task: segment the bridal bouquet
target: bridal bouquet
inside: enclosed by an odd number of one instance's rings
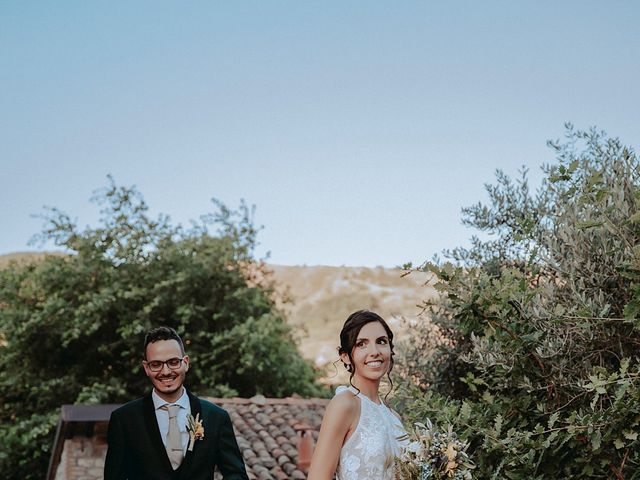
[[[402,455],[395,460],[395,480],[471,480],[474,466],[466,452],[467,444],[459,440],[450,425],[446,431],[439,431],[434,428],[431,422],[427,419],[425,424],[415,422],[413,431],[402,439],[409,442],[404,446]]]

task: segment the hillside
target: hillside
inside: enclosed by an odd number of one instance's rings
[[[402,270],[393,269],[358,267],[300,266],[272,266],[277,281],[288,288],[291,303],[285,305],[284,309],[291,324],[300,328],[300,343],[302,354],[320,366],[338,359],[336,350],[339,342],[338,336],[342,325],[350,313],[359,309],[369,309],[377,312],[387,320],[394,331],[402,337],[402,319],[415,320],[420,310],[417,305],[422,301],[435,295],[435,291],[431,285],[427,284],[427,274],[413,274],[402,278]]]
[[[23,263],[27,262],[40,260],[49,255],[63,255],[62,253],[50,252],[17,252],[13,253],[0,255],[0,269],[5,268],[10,262],[14,261],[19,263]]]

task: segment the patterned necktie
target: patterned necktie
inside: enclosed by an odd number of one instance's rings
[[[168,411],[169,419],[169,424],[166,442],[166,451],[174,470],[179,467],[183,459],[183,452],[181,436],[177,420],[177,414],[180,409],[180,405],[164,405],[161,409]]]

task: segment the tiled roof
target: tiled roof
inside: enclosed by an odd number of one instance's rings
[[[300,480],[306,479],[306,471],[301,470],[298,465],[298,443],[300,436],[296,429],[308,427],[307,431],[315,443],[328,399],[303,399],[297,398],[269,399],[259,396],[251,399],[235,398],[211,398],[207,399],[228,411],[235,429],[238,444],[244,458],[249,478],[260,480],[283,480],[287,479]],[[221,478],[218,474],[215,479]]]

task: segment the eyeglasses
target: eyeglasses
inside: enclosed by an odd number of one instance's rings
[[[185,357],[180,358],[178,357],[174,357],[164,361],[155,360],[151,361],[145,363],[151,371],[156,372],[161,371],[165,365],[165,363],[170,370],[175,370],[179,369]]]

